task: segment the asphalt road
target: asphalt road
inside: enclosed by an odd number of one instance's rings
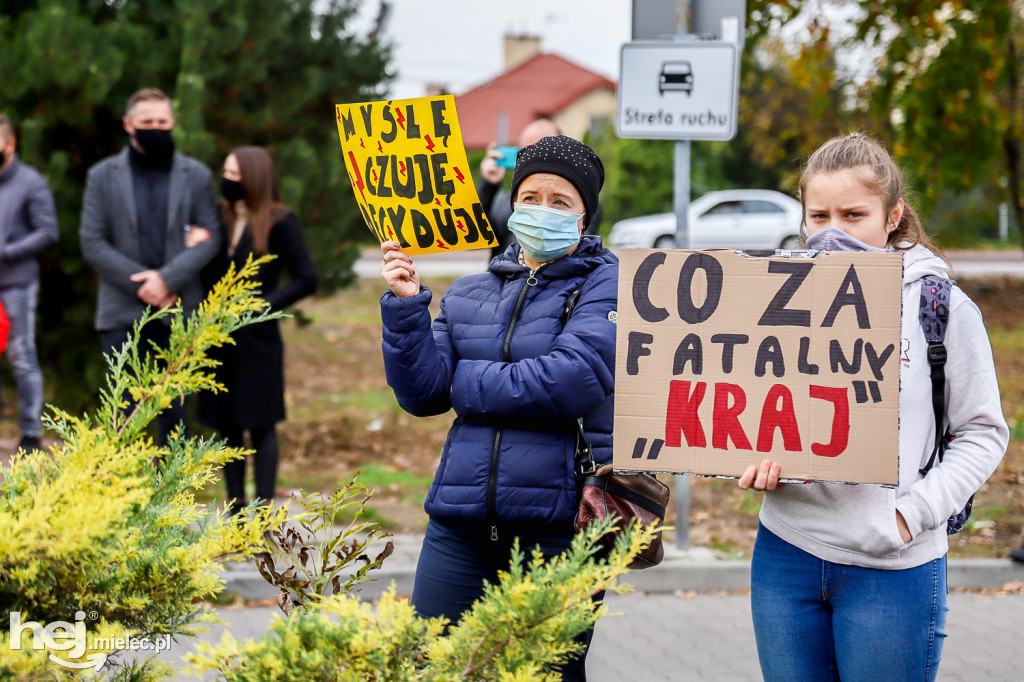
[[[969,278],[1003,276],[1024,277],[1024,251],[951,251],[946,254],[953,266],[953,277]],[[487,248],[443,254],[430,254],[413,257],[420,271],[421,280],[428,281],[431,277],[460,276],[484,271],[490,259],[490,252]],[[379,278],[381,260],[377,249],[370,248],[365,250],[354,268],[360,278]]]

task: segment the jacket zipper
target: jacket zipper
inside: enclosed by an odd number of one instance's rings
[[[497,473],[500,455],[500,448],[503,435],[503,428],[498,428],[495,432],[492,446],[489,470],[486,509],[487,516],[492,522],[490,529],[490,538],[493,542],[498,540],[496,504]],[[511,313],[507,329],[503,339],[501,353],[502,361],[511,362],[511,342],[515,329],[518,324],[529,288],[535,286],[538,282],[536,274],[544,264],[530,271],[529,275],[519,291]]]

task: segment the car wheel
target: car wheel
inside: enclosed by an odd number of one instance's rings
[[[800,240],[799,237],[795,235],[791,235],[782,240],[780,248],[786,250],[796,250],[801,248]]]
[[[658,249],[673,249],[676,247],[675,242],[675,237],[671,235],[662,235],[655,240],[653,248]]]

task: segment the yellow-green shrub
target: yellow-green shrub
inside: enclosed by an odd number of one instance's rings
[[[393,588],[374,606],[348,594],[330,596],[275,620],[265,638],[242,643],[227,633],[216,647],[200,643],[197,654],[189,656],[196,673],[217,671],[222,679],[232,682],[396,681],[489,680],[518,681],[561,680],[553,669],[580,650],[574,638],[593,625],[606,609],[591,597],[601,590],[625,591],[617,580],[640,550],[652,540],[654,529],[632,526],[606,560],[595,560],[595,540],[610,528],[608,523],[595,524],[577,536],[568,552],[546,562],[536,550],[528,558],[516,547],[509,569],[446,634],[446,620],[418,618],[408,601],[396,597]]]
[[[254,263],[226,276],[194,315],[186,319],[172,310],[147,314],[137,326],[133,340],[110,359],[111,371],[96,417],[75,417],[54,409],[46,422],[63,443],[46,451],[16,454],[7,468],[0,468],[0,604],[3,612],[21,612],[21,622],[74,622],[76,612],[86,612],[90,643],[99,636],[190,636],[210,614],[201,601],[223,589],[221,558],[233,553],[250,555],[261,549],[264,532],[279,525],[285,512],[268,508],[256,511],[251,519],[226,517],[222,511],[206,510],[196,503],[193,493],[213,482],[218,466],[245,453],[212,441],[175,434],[166,448],[158,448],[146,432],[149,422],[172,401],[204,389],[219,390],[209,371],[214,362],[206,355],[210,347],[231,342],[230,333],[243,325],[269,318],[265,303],[254,295]],[[60,667],[47,659],[48,651],[32,649],[29,632],[22,639],[22,649],[11,649],[9,629],[0,630],[0,679],[80,677],[79,672]],[[147,358],[137,347],[138,327],[173,314],[169,350]],[[159,677],[159,667],[146,665],[130,674],[135,679]],[[106,672],[116,673],[117,662],[107,662]],[[112,650],[100,647],[89,653],[112,654]]]

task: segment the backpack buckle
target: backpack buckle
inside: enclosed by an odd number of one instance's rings
[[[944,365],[947,359],[947,353],[944,344],[938,343],[940,344],[929,344],[927,352],[928,363],[933,366],[940,365]]]

